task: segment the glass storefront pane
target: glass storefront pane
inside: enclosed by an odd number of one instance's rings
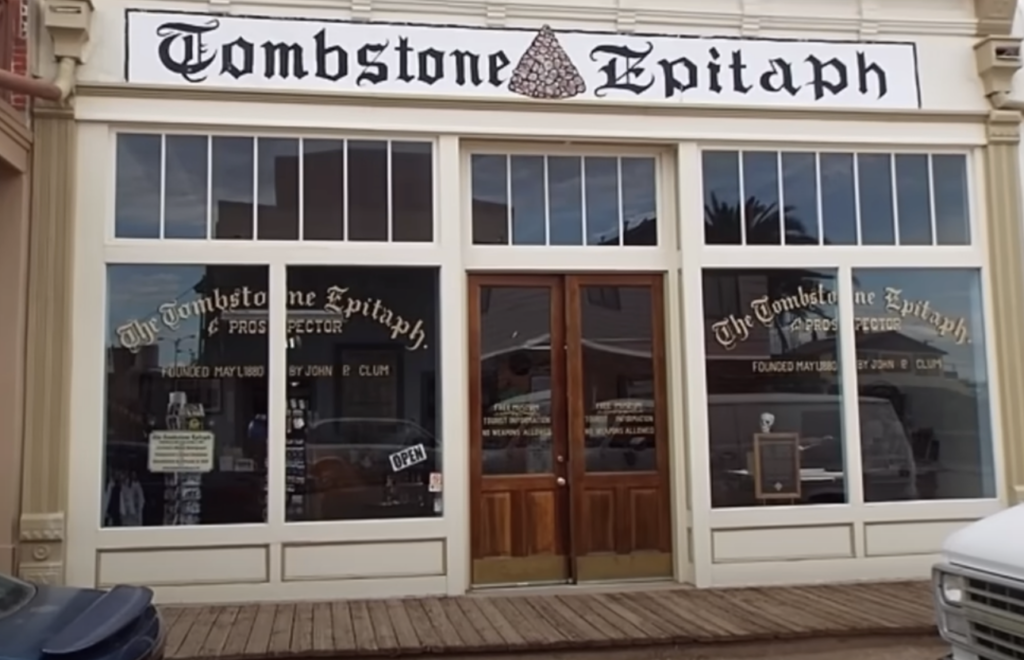
[[[611,157],[596,156],[584,158],[585,221],[586,227],[586,244],[606,246],[611,245],[619,245],[621,241],[618,159]]]
[[[819,155],[820,169],[820,181],[824,243],[835,245],[853,245],[857,243],[857,211],[855,198],[854,165],[853,153],[823,153]]]
[[[581,286],[580,339],[582,346],[582,389],[585,441],[585,468],[587,472],[611,472],[654,471],[658,468],[655,415],[652,297],[649,286]]]
[[[115,236],[119,238],[155,239],[160,237],[161,173],[162,147],[160,135],[122,133],[117,135],[115,189]]]
[[[581,157],[552,156],[547,158],[548,164],[549,228],[549,240],[551,245],[583,245],[583,208],[582,161]]]
[[[339,241],[345,239],[345,142],[341,140],[303,140],[303,239],[311,241]]]
[[[725,244],[738,245],[742,243],[741,224],[739,162],[739,153],[734,151],[703,151],[702,156],[702,174],[704,198],[704,241],[708,245]]]
[[[349,241],[387,241],[389,232],[388,224],[389,202],[388,192],[389,162],[388,142],[377,140],[349,140],[347,144],[348,208],[347,216],[348,220],[347,235]]]
[[[971,241],[969,200],[967,178],[967,164],[965,155],[946,155],[932,155],[932,173],[936,221],[936,242],[941,245],[968,245]]]
[[[933,245],[928,156],[923,154],[896,154],[895,159],[896,183],[896,198],[899,226],[900,245]]]
[[[838,299],[835,270],[783,269],[708,269],[704,271],[706,367],[712,504],[716,507],[833,503],[846,503],[846,493],[840,375],[838,365]]]
[[[167,135],[165,139],[165,150],[164,237],[179,239],[206,239],[208,230],[208,198],[207,191],[209,138],[204,135]]]
[[[255,138],[214,136],[212,140],[212,186],[211,197],[214,239],[253,239]]]
[[[266,333],[268,268],[258,266],[142,265],[109,265],[108,270],[108,308],[105,448],[101,522],[104,527],[120,527],[262,523],[266,518],[267,398],[268,341]]]
[[[472,366],[479,369],[482,415],[482,474],[487,475],[505,475],[551,473],[554,465],[552,411],[551,289],[544,287],[486,286],[480,288],[480,364]]]
[[[780,222],[778,152],[748,151],[742,153],[743,175],[745,206],[746,245],[777,245],[781,243],[781,227]]]
[[[546,236],[545,165],[545,158],[541,156],[514,155],[510,157],[512,209],[512,244],[517,245],[546,245]]]
[[[391,168],[392,242],[430,242],[433,238],[434,201],[433,194],[434,179],[433,174],[433,148],[430,142],[407,142],[393,141],[390,146],[391,150]]]
[[[509,241],[509,207],[511,203],[509,189],[508,157],[504,155],[474,154],[471,159],[472,214],[473,244],[492,244],[507,245]]]
[[[299,141],[295,139],[269,138],[257,138],[257,237],[262,240],[299,240]]]
[[[439,324],[438,271],[434,268],[294,266],[288,268],[286,416],[285,420],[286,520],[311,521],[426,517],[442,514],[438,371]]]
[[[652,246],[657,244],[657,170],[655,158],[634,158],[621,158],[621,174],[623,218],[623,245],[634,246],[644,245]]]
[[[892,154],[875,154],[867,153],[857,155],[860,217],[861,227],[861,244],[866,245],[895,245],[893,194]]]
[[[854,269],[858,376],[864,491],[866,501],[875,502],[914,499],[951,499],[995,497],[995,485],[989,387],[979,271],[972,269],[860,269]]]
[[[782,205],[784,214],[785,230],[784,240],[786,245],[816,245],[820,244],[817,173],[817,157],[816,153],[784,152],[781,156],[782,163],[783,197]]]

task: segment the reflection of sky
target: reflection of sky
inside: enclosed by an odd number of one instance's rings
[[[118,264],[108,266],[108,345],[115,347],[119,345],[116,328],[133,320],[144,322],[159,315],[158,308],[165,303],[176,301],[181,303],[193,300],[198,296],[191,290],[204,276],[205,266],[132,265]],[[187,364],[191,357],[198,352],[199,318],[194,318],[182,322],[176,331],[160,323],[159,328],[159,360],[161,365]],[[179,340],[175,348],[175,340]]]
[[[507,204],[510,192],[513,208],[512,243],[519,245],[543,245],[545,241],[545,211],[548,215],[549,244],[554,245],[581,245],[585,215],[587,245],[618,238],[620,212],[626,229],[656,215],[656,166],[653,158],[580,157],[549,156],[545,173],[545,156],[519,155],[475,155],[472,160],[472,189],[474,199],[501,205]],[[621,171],[621,201],[620,196],[620,167]]]
[[[857,203],[860,207],[861,244],[893,244],[895,240],[894,217],[898,212],[901,244],[967,244],[969,239],[966,156],[953,154],[941,154],[930,157],[934,191],[937,242],[931,232],[932,192],[929,187],[929,158],[923,154],[864,154],[830,153],[813,154],[784,152],[781,157],[783,205],[789,210],[789,218],[799,220],[808,236],[817,238],[819,189],[825,242],[832,244],[856,244]],[[704,200],[707,205],[713,192],[719,201],[736,207],[742,184],[745,199],[753,198],[765,205],[779,203],[779,159],[776,152],[743,151],[742,166],[736,152],[705,151],[703,159]],[[892,192],[893,167],[895,167],[896,189],[895,210]],[[748,243],[765,242],[755,231]]]

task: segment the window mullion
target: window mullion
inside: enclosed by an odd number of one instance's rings
[[[852,270],[848,265],[839,269],[837,287],[839,295],[839,349],[836,357],[839,363],[839,380],[841,396],[845,475],[847,500],[850,504],[858,505],[864,502],[859,406],[857,356],[856,345],[854,291]]]

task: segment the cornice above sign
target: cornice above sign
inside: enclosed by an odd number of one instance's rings
[[[541,30],[491,29],[451,26],[329,21],[128,10],[124,75],[129,83],[211,88],[408,95],[503,100],[518,98],[569,102],[634,101],[641,104],[657,104],[870,109],[904,109],[920,107],[915,45],[908,43],[871,43],[718,38]]]

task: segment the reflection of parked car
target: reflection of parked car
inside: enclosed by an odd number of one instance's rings
[[[357,485],[361,482],[383,483],[386,476],[393,473],[390,456],[405,449],[422,445],[425,451],[425,458],[398,473],[419,476],[439,469],[440,449],[434,436],[416,423],[407,420],[387,418],[367,418],[347,417],[320,420],[311,424],[306,439],[307,460],[311,470],[316,470],[317,465],[326,461],[349,473],[348,485]]]
[[[709,395],[709,431],[715,505],[750,504],[753,497],[753,486],[749,469],[749,455],[753,450],[753,435],[759,432],[762,412],[774,415],[773,433],[799,433],[803,501],[813,503],[836,503],[845,501],[845,467],[843,455],[841,401],[838,395],[818,394],[757,393],[759,394]],[[890,402],[883,398],[860,397],[859,406],[865,496],[872,500],[916,499],[916,467],[909,440]]]
[[[39,660],[59,657],[86,660],[147,660],[162,657],[165,631],[159,615],[152,602],[152,591],[145,587],[119,586],[108,591],[38,585],[33,585],[0,574],[0,657],[9,660]]]

